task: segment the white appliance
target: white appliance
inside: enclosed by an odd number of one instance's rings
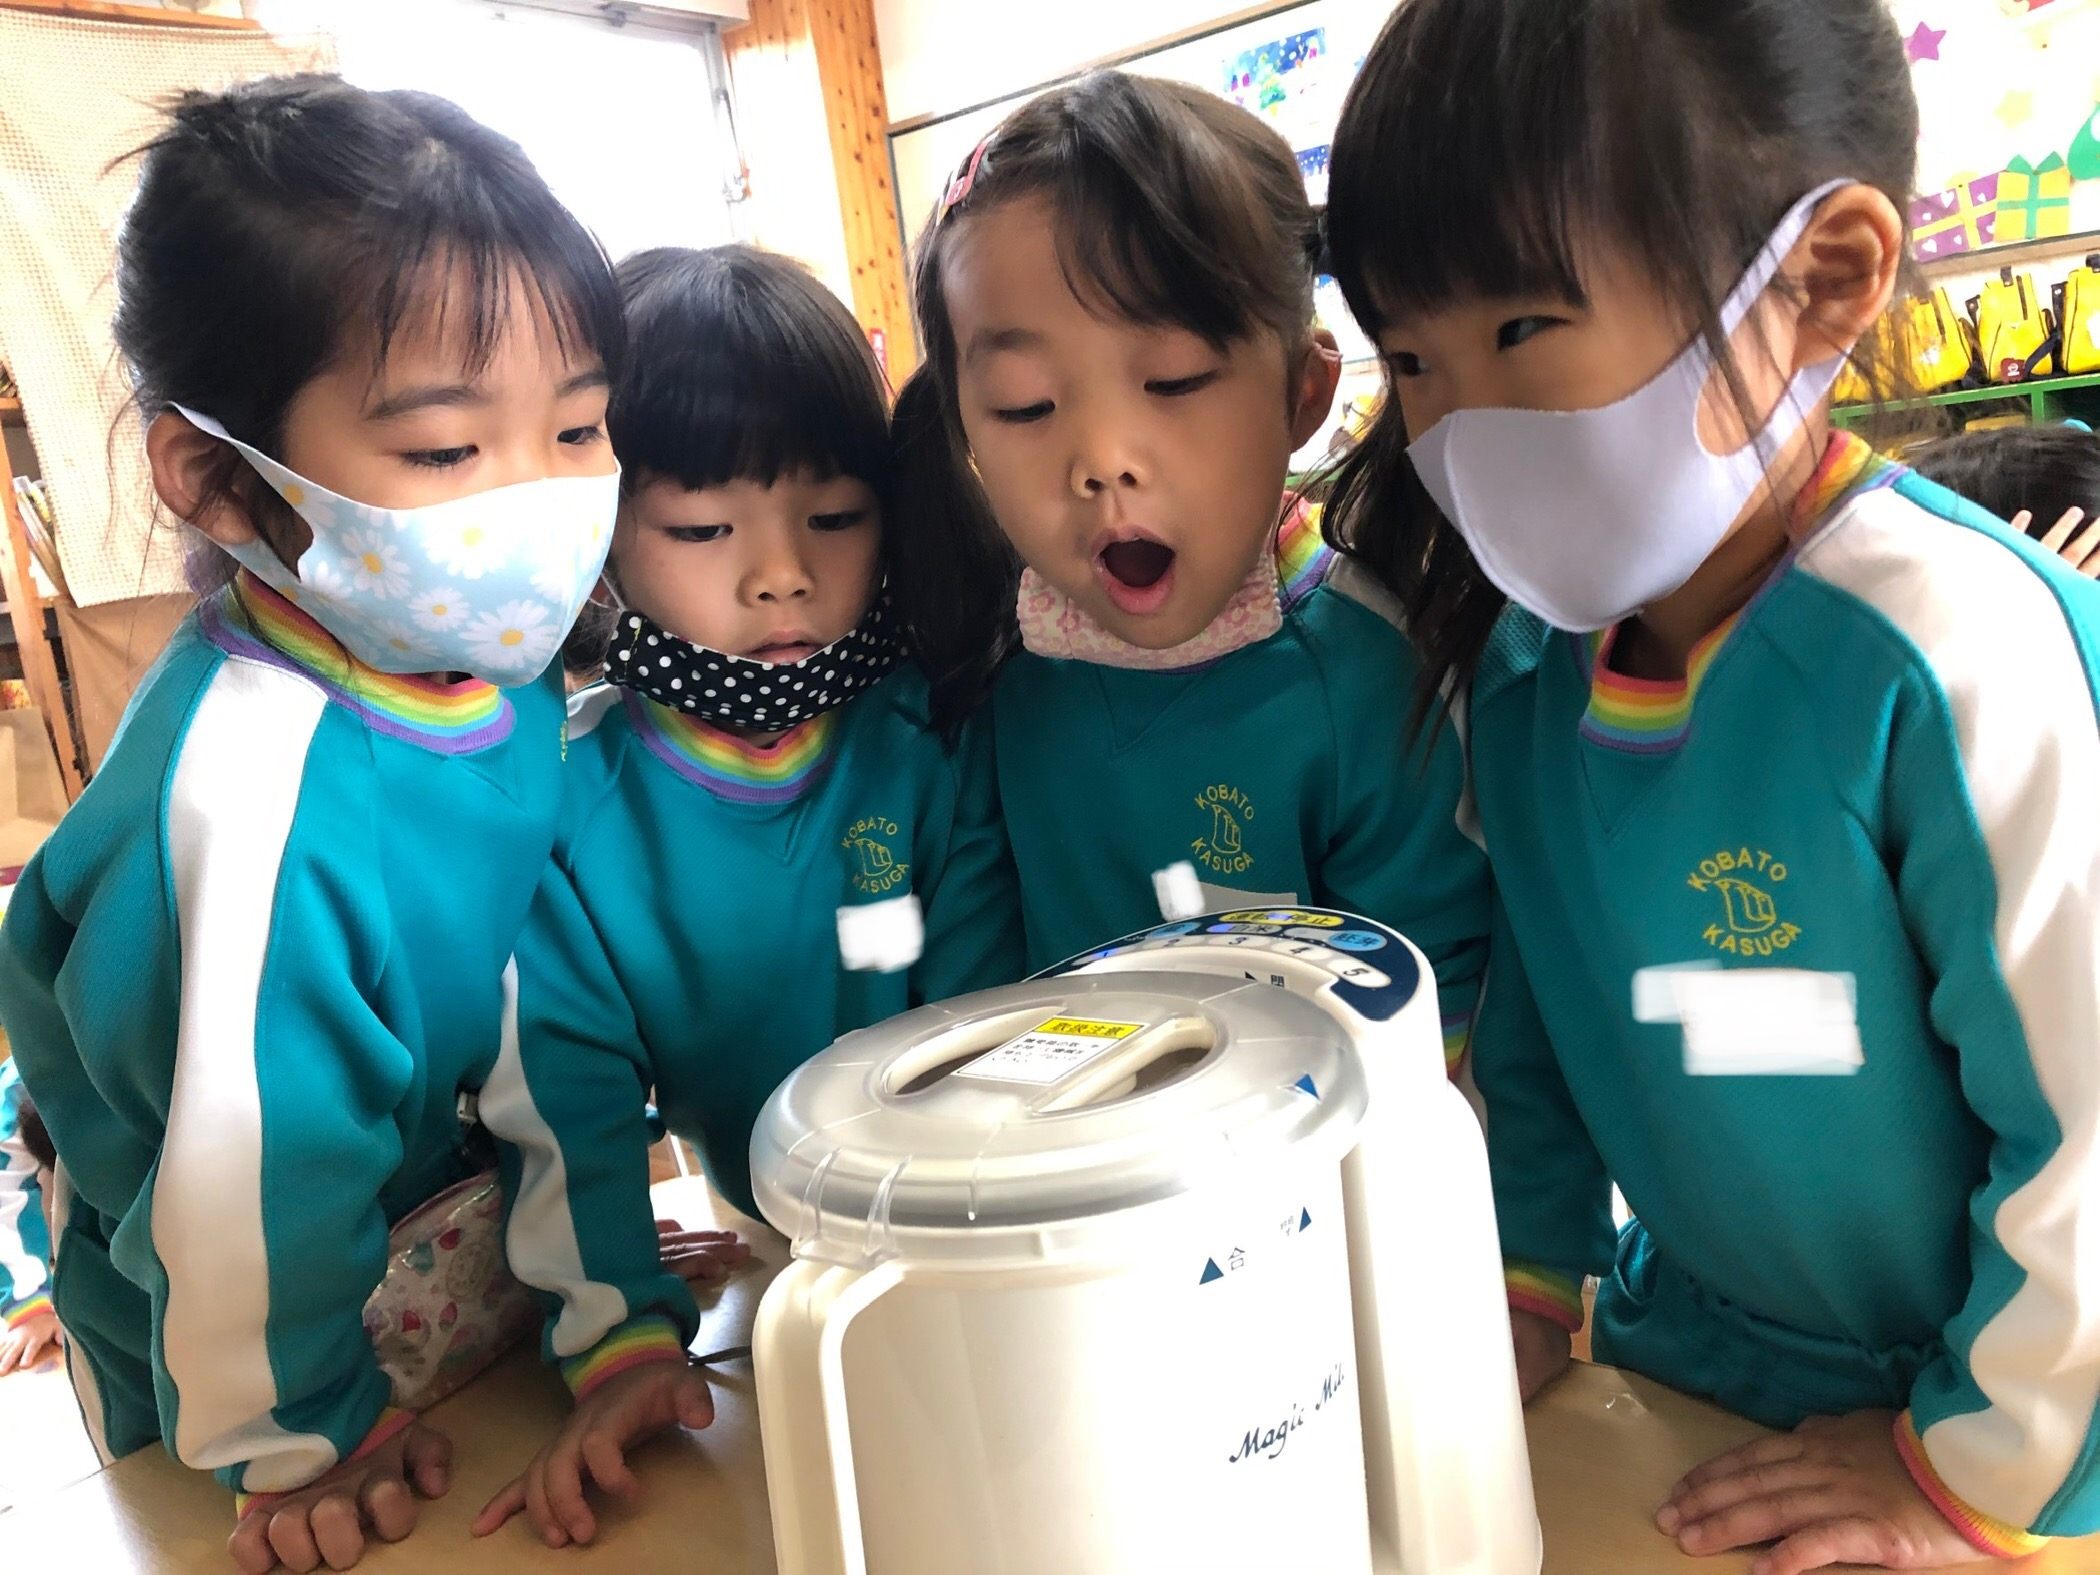
[[[1377,924],[1320,909],[1235,911],[1147,931],[1029,981],[916,1011],[844,1039],[794,1073],[768,1104],[753,1135],[752,1174],[761,1211],[793,1240],[794,1258],[763,1299],[753,1343],[780,1575],[1537,1575],[1541,1558],[1482,1136],[1475,1115],[1445,1075],[1434,978],[1413,945]]]

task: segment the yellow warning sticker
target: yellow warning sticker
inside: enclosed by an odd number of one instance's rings
[[[1227,913],[1221,916],[1224,922],[1241,923],[1254,923],[1332,928],[1340,927],[1345,920],[1333,914],[1314,913],[1291,909],[1272,909],[1268,910],[1250,910]]]
[[[958,1076],[1047,1086],[1058,1082],[1142,1030],[1142,1024],[1055,1017],[986,1053],[958,1071]]]
[[[1054,1018],[1041,1024],[1031,1032],[1041,1035],[1065,1035],[1112,1040],[1127,1038],[1141,1029],[1141,1024],[1103,1022],[1070,1018]]]

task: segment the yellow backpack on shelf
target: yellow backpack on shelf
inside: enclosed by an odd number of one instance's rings
[[[2031,276],[2003,268],[1998,280],[1986,281],[1980,295],[1970,303],[1985,378],[1996,384],[2013,384],[2056,374],[2056,340],[2049,313],[2041,306]]]
[[[2059,357],[2064,375],[2079,376],[2100,373],[2100,252],[2086,256],[2084,266],[2071,272],[2060,288],[2061,351]]]
[[[1946,288],[1936,288],[1928,298],[1909,301],[1908,365],[1914,385],[1926,392],[1940,392],[1960,384],[1977,369],[1977,349],[1971,324],[1955,307]]]
[[[1873,330],[1881,361],[1897,361],[1907,369],[1911,386],[1921,393],[1938,393],[1962,384],[1976,368],[1975,334],[1967,318],[1957,311],[1945,287],[1934,289],[1929,297],[1902,300],[1895,303]],[[1833,398],[1838,405],[1868,404],[1873,395],[1864,377],[1849,363],[1840,375]]]

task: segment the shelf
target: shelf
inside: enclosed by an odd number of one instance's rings
[[[1949,277],[2071,257],[2100,250],[2100,230],[2066,235],[1996,244],[1971,251],[1954,253],[1920,263],[1921,270],[1928,279],[1936,282]]]
[[[0,427],[23,427],[25,423],[23,407],[19,399],[0,396]]]
[[[2074,391],[2100,388],[2100,373],[1972,389],[1960,389],[1927,396],[1921,400],[1890,406],[1894,410],[1957,406],[1994,401],[2028,401],[2034,421],[2041,422],[2050,419],[2051,402],[2058,396]],[[1836,407],[1831,414],[1839,424],[1846,425],[1874,415],[1874,407],[1865,405]]]

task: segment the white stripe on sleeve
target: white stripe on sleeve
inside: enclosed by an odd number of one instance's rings
[[[21,1221],[40,1167],[17,1133],[0,1142],[0,1157],[4,1157],[4,1167],[0,1167],[0,1269],[9,1279],[14,1300],[25,1300],[47,1288],[46,1264],[25,1244]]]
[[[271,1416],[279,1397],[267,1341],[271,1289],[262,1196],[263,1130],[257,1059],[257,1011],[279,880],[311,743],[328,702],[317,685],[258,663],[229,659],[215,673],[195,709],[176,765],[167,810],[167,834],[181,950],[181,1017],[167,1129],[152,1197],[152,1237],[169,1284],[162,1333],[163,1359],[178,1396],[174,1451],[188,1466],[208,1470],[248,1462],[247,1491],[275,1491],[301,1485],[335,1465],[337,1449],[325,1436],[288,1433]]]
[[[518,1037],[518,972],[514,957],[504,969],[500,1054],[478,1098],[479,1118],[494,1135],[514,1145],[520,1152],[521,1177],[505,1237],[511,1272],[524,1284],[558,1295],[563,1305],[550,1337],[554,1354],[562,1360],[590,1349],[629,1316],[625,1296],[616,1287],[589,1279],[584,1268],[569,1201],[565,1160],[560,1145],[535,1103],[522,1068]]]
[[[1883,489],[1864,496],[1802,554],[1802,568],[1878,610],[1924,654],[1951,711],[1966,789],[1997,880],[1997,964],[2023,1027],[2039,1090],[2061,1129],[2061,1141],[2034,1176],[2005,1198],[1990,1225],[2002,1250],[2026,1273],[2017,1293],[1978,1333],[1967,1362],[1990,1407],[1937,1422],[1922,1435],[1935,1468],[1954,1492],[1999,1520],[2031,1526],[2078,1465],[2100,1396],[2100,970],[2100,814],[2100,731],[2084,662],[2055,591],[2007,546]]]

